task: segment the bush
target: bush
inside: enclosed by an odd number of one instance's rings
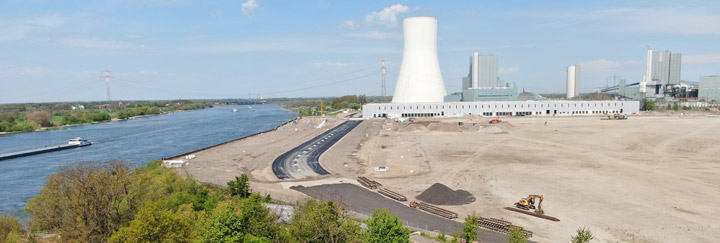
[[[529,237],[521,231],[517,229],[512,229],[509,235],[508,243],[527,243],[527,241]]]
[[[135,219],[131,221],[129,226],[120,228],[108,241],[111,242],[192,242],[196,239],[195,226],[198,222],[203,220],[204,213],[197,213],[192,210],[192,206],[186,204],[179,207],[177,211],[173,212],[172,210],[165,208],[165,201],[155,201],[147,204],[137,212]]]
[[[584,228],[580,228],[576,230],[577,234],[576,236],[572,236],[571,241],[574,243],[587,243],[594,239],[594,237],[589,229]]]
[[[477,234],[481,234],[482,232],[483,231],[478,231],[479,227],[477,225],[477,221],[479,220],[479,216],[478,218],[474,212],[472,215],[469,215],[465,218],[464,225],[462,232],[463,239],[467,242],[471,242],[477,240]]]
[[[294,241],[301,242],[367,242],[367,237],[357,221],[348,217],[345,211],[332,201],[321,202],[311,199],[299,204],[293,216],[292,223],[289,228],[289,233]]]
[[[19,221],[17,217],[9,215],[0,215],[0,242],[19,242],[19,235],[23,234],[24,232],[23,228]]]
[[[369,235],[368,242],[378,242],[376,243],[385,242],[409,242],[410,230],[404,228],[402,223],[399,221],[397,215],[393,217],[388,209],[383,208],[382,210],[375,209],[372,214],[372,217],[366,220],[365,222],[367,226]]]

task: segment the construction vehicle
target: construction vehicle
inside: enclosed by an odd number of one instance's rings
[[[501,120],[500,121],[499,117],[497,117],[489,121],[489,124],[495,124],[500,122]]]
[[[409,206],[412,208],[416,208],[418,204],[417,203],[416,201],[413,201],[409,203]]]
[[[541,195],[530,195],[526,198],[521,198],[518,203],[517,201],[515,204],[516,207],[522,209],[526,210],[535,209],[535,213],[542,214],[544,214],[544,210],[542,208],[543,196]],[[539,199],[538,205],[536,209],[535,205],[535,199]]]
[[[601,120],[627,120],[628,118],[628,116],[624,114],[616,114],[610,115],[606,114]]]

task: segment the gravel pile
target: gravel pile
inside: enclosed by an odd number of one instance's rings
[[[415,198],[431,204],[440,205],[458,205],[467,204],[475,201],[476,199],[472,194],[467,191],[463,190],[453,190],[443,184],[439,183],[435,183]]]

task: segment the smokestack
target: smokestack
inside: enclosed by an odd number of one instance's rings
[[[437,19],[432,17],[412,17],[403,20],[403,37],[404,45],[402,62],[392,102],[397,103],[422,102],[443,102],[446,92],[443,80],[441,75],[437,53]]]

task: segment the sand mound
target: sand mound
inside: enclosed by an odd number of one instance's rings
[[[434,123],[429,125],[428,124],[428,129],[435,131],[448,132],[459,132],[461,131],[461,127],[456,123]]]
[[[442,205],[458,205],[467,204],[475,201],[476,199],[472,194],[467,191],[463,190],[453,190],[443,184],[439,183],[435,183],[415,198],[431,204]]]

